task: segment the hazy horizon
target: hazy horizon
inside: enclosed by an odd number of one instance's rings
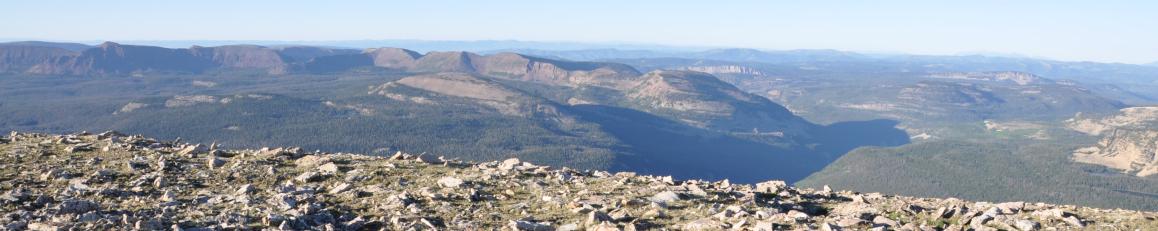
[[[224,9],[213,2],[157,2],[120,0],[97,2],[46,1],[11,3],[0,11],[0,19],[21,23],[8,25],[0,34],[3,40],[80,41],[359,41],[367,40],[500,41],[510,40],[557,43],[623,43],[680,47],[747,48],[770,50],[827,49],[868,53],[900,53],[924,55],[1005,54],[1069,61],[1087,61],[1143,64],[1158,61],[1158,36],[1158,32],[1142,28],[1156,28],[1158,4],[1140,1],[1081,3],[1045,1],[942,3],[916,1],[854,2],[790,2],[734,1],[706,3],[644,1],[639,2],[591,1],[547,4],[523,1],[454,1],[411,3],[377,2],[353,2],[341,4],[286,4],[270,1],[250,1],[230,4]]]

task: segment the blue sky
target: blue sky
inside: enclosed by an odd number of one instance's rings
[[[1142,63],[1158,61],[1158,1],[746,1],[623,1],[601,0],[573,1],[282,1],[146,1],[142,0],[80,1],[39,0],[35,1],[4,1],[0,6],[0,40],[31,39],[60,41],[125,40],[352,40],[375,39],[573,41],[578,42],[630,42],[679,45],[760,48],[765,49],[832,49],[867,52],[900,52],[921,54],[1009,53],[1066,60]]]

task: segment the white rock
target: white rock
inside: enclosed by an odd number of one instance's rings
[[[890,227],[897,227],[899,224],[895,221],[886,217],[882,216],[877,216],[871,221],[875,224],[880,225],[886,225]]]
[[[180,155],[186,156],[191,155],[201,154],[209,151],[209,147],[198,144],[195,144],[191,145],[187,145],[177,153]]]
[[[170,191],[165,191],[160,198],[161,201],[168,202],[172,202],[177,200],[176,195]]]
[[[440,159],[432,155],[428,154],[422,154],[418,156],[417,160],[420,162],[430,164],[440,164],[445,163]]]
[[[99,204],[93,202],[85,200],[67,200],[60,203],[57,207],[57,211],[61,213],[79,214],[100,209],[99,208]]]
[[[723,230],[727,227],[723,223],[707,218],[696,220],[690,222],[683,225],[683,229],[685,230],[708,231]]]
[[[456,188],[458,187],[464,183],[464,181],[460,179],[452,177],[442,177],[436,182],[440,185],[447,188]]]
[[[1080,227],[1085,227],[1085,222],[1075,216],[1074,216],[1070,215],[1072,216],[1067,216],[1062,220],[1069,224],[1073,226]]]
[[[345,191],[351,188],[351,185],[347,183],[340,183],[334,187],[328,192],[331,194],[337,194]]]
[[[332,162],[321,165],[317,169],[320,173],[327,174],[334,174],[338,173],[339,169],[337,165]]]
[[[664,204],[681,199],[677,193],[670,191],[663,191],[665,192],[658,193],[654,195],[650,198],[651,201]]]
[[[513,169],[518,166],[522,163],[519,159],[515,158],[511,158],[501,162],[498,168],[504,170],[509,170]]]
[[[207,166],[211,169],[215,169],[220,167],[224,165],[225,163],[226,162],[222,159],[218,157],[214,156],[209,156],[207,160]]]
[[[254,191],[254,187],[250,184],[246,184],[241,186],[240,186],[238,190],[237,189],[236,194],[243,195],[249,194],[250,193]]]
[[[308,172],[304,172],[296,177],[295,178],[297,181],[305,183],[312,182],[321,179],[321,175],[316,172],[310,171],[306,171]]]
[[[1017,228],[1023,231],[1032,231],[1037,230],[1040,226],[1041,225],[1037,222],[1032,221],[1028,220],[1017,220],[1014,225]]]
[[[554,231],[555,229],[547,223],[537,223],[528,221],[524,221],[520,220],[521,221],[512,221],[509,223],[509,227],[511,230],[524,231]]]
[[[774,194],[779,192],[782,190],[787,188],[786,182],[782,181],[775,180],[773,181],[769,181],[763,182],[756,184],[756,192],[761,193],[765,193]]]

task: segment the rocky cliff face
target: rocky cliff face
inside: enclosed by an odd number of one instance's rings
[[[69,61],[70,57],[77,56],[77,52],[55,47],[51,47],[27,45],[2,45],[0,48],[0,70],[21,70],[29,72],[39,73],[43,72],[48,73],[54,72],[57,67]]]
[[[1127,174],[1143,177],[1158,174],[1158,107],[1135,107],[1122,109],[1120,114],[1099,118],[1084,118],[1080,116],[1066,122],[1071,129],[1088,134],[1103,137],[1095,146],[1083,148],[1074,151],[1072,158],[1074,161],[1100,165],[1120,170]]]
[[[744,66],[736,65],[719,65],[715,66],[691,66],[685,67],[682,69],[693,71],[703,72],[715,75],[724,74],[735,74],[748,75],[759,76],[764,75],[762,72],[756,69]]]
[[[1141,230],[1158,227],[1158,213],[1018,202],[995,203],[908,197],[834,190],[795,188],[775,180],[752,185],[696,180],[677,180],[667,177],[554,168],[510,159],[500,162],[468,163],[434,156],[399,153],[387,158],[337,153],[305,152],[298,148],[265,148],[258,150],[228,150],[209,145],[169,142],[111,133],[59,135],[12,133],[0,139],[0,187],[4,192],[0,199],[1,222],[6,230],[119,230],[208,229],[349,230],[620,230],[661,229],[694,230],[1021,230],[1084,229]]]
[[[1115,129],[1100,140],[1096,146],[1082,148],[1074,151],[1073,160],[1079,162],[1101,165],[1122,171],[1127,174],[1143,177],[1158,174],[1158,130]]]
[[[61,67],[61,72],[47,73],[35,73],[41,74],[92,75],[124,75],[141,72],[158,71],[192,73],[200,72],[213,66],[212,60],[200,57],[192,53],[187,49],[170,49],[158,47],[125,45],[110,42],[106,42],[95,48],[85,50]]]

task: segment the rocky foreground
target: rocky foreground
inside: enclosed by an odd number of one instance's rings
[[[57,135],[14,133],[0,139],[0,222],[5,230],[208,230],[237,229],[328,230],[789,230],[1158,230],[1158,213],[1020,202],[994,203],[892,196],[871,193],[793,188],[779,180],[751,185],[693,180],[678,181],[665,177],[552,168],[511,159],[500,162],[468,163],[433,156],[400,153],[387,157],[307,152],[294,148],[250,150],[225,150],[206,145],[167,142],[110,132],[99,134]]]

